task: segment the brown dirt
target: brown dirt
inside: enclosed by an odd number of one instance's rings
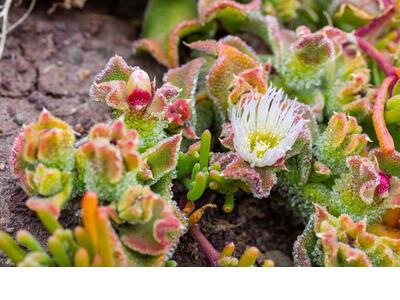
[[[139,36],[144,1],[113,1],[119,5],[112,5],[110,0],[95,5],[90,2],[83,11],[70,11],[60,10],[50,17],[44,13],[49,4],[41,4],[26,21],[8,37],[5,54],[0,63],[0,229],[12,234],[21,229],[27,229],[43,242],[48,235],[33,213],[24,206],[26,196],[11,173],[9,162],[11,146],[22,125],[34,121],[44,107],[57,116],[62,118],[84,134],[94,123],[107,120],[108,116],[105,108],[88,100],[88,89],[96,73],[100,71],[113,53],[121,55],[132,65],[139,65],[160,81],[165,70],[149,57],[134,57],[130,43]],[[277,265],[287,266],[292,264],[291,255],[292,245],[296,237],[301,232],[302,224],[273,197],[267,200],[244,199],[240,201],[232,214],[224,214],[220,208],[207,212],[200,224],[202,230],[219,251],[225,244],[232,241],[236,244],[238,253],[242,253],[246,246],[256,246],[269,258],[275,259]],[[207,266],[207,261],[191,237],[188,235],[183,237],[174,257],[180,266]],[[64,226],[71,226],[79,222],[79,201],[72,201],[62,215],[61,220]],[[209,193],[205,198],[220,204],[216,195]],[[8,266],[8,261],[0,255],[0,266]],[[17,9],[12,12],[14,18],[22,12]]]

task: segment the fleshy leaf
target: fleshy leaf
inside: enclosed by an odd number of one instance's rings
[[[218,108],[222,118],[227,119],[228,104],[227,100],[229,95],[229,88],[235,76],[247,69],[257,68],[260,63],[244,53],[233,47],[222,43],[217,44],[217,53],[218,57],[208,76],[207,85],[209,95],[212,99]]]
[[[164,81],[172,84],[181,89],[178,98],[189,99],[190,119],[186,120],[182,119],[182,124],[175,124],[175,127],[183,127],[183,133],[186,137],[191,138],[195,138],[196,136],[193,126],[196,126],[196,99],[195,94],[199,75],[201,67],[207,62],[202,58],[197,58],[182,66],[181,67],[169,70],[164,77]],[[174,102],[172,105],[176,104]]]
[[[226,180],[237,181],[239,185],[246,191],[252,192],[254,197],[263,198],[268,196],[273,186],[276,184],[277,180],[275,173],[270,168],[251,168],[249,164],[242,159],[238,154],[231,152],[226,153],[217,153],[212,156],[210,163],[218,165],[221,169],[220,176]]]
[[[117,197],[123,187],[130,182],[135,182],[136,178],[136,174],[142,166],[141,159],[137,150],[139,142],[138,135],[135,130],[127,130],[123,121],[120,119],[114,121],[111,125],[101,124],[97,124],[90,129],[88,141],[80,146],[77,152],[76,159],[77,168],[80,173],[82,184],[82,189],[97,192],[102,200],[110,201]]]
[[[176,67],[179,65],[178,50],[179,43],[181,38],[193,32],[201,30],[201,23],[197,20],[196,3],[192,0],[151,0],[148,4],[143,25],[142,38],[134,43],[134,47],[138,50],[146,50],[163,65],[167,67]]]
[[[122,245],[118,237],[113,229],[109,220],[108,209],[103,207],[98,207],[98,201],[95,193],[86,193],[82,201],[83,227],[77,226],[74,230],[64,229],[53,217],[54,226],[48,226],[49,222],[43,224],[51,231],[51,235],[48,240],[48,253],[45,249],[36,239],[33,235],[24,230],[17,231],[16,238],[18,244],[6,233],[0,232],[0,250],[10,257],[16,265],[23,267],[42,267],[55,266],[68,267],[72,266],[83,267],[88,267],[93,266],[100,267],[107,267],[124,266],[133,265],[128,260]],[[19,245],[23,246],[29,252],[25,252]]]
[[[317,236],[321,244],[324,257],[324,266],[400,266],[399,253],[400,240],[383,236],[378,236],[368,232],[365,221],[354,222],[349,215],[342,215],[337,218],[331,215],[324,207],[316,206],[316,219],[314,229]]]
[[[129,188],[122,198],[119,204],[120,216],[127,220],[130,224],[120,226],[119,229],[123,243],[129,248],[141,254],[156,256],[162,255],[165,256],[171,248],[177,241],[182,231],[183,227],[179,220],[174,213],[174,207],[170,204],[166,203],[159,195],[153,193],[147,188],[138,186]]]
[[[180,134],[178,134],[164,140],[154,147],[142,154],[142,158],[146,167],[150,172],[151,176],[150,177],[151,181],[156,181],[169,172],[175,169],[177,162],[180,145],[182,138]]]
[[[319,161],[327,165],[334,175],[338,175],[342,173],[346,170],[346,158],[350,155],[360,154],[366,146],[369,140],[367,135],[361,133],[362,129],[358,124],[356,119],[353,117],[348,117],[343,113],[338,113],[333,115],[330,119],[327,127],[318,140],[315,154]]]

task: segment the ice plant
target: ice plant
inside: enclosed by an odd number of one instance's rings
[[[315,157],[321,162],[331,169],[333,174],[336,175],[342,174],[346,169],[346,158],[351,155],[357,155],[366,150],[367,143],[371,141],[366,133],[362,133],[362,128],[354,117],[348,117],[343,113],[334,113],[331,117],[326,128],[316,142],[317,147],[315,149]]]
[[[184,229],[184,225],[183,216],[181,216],[176,207],[158,195],[153,192],[147,187],[137,185],[129,188],[125,191],[118,203],[117,208],[118,215],[121,219],[120,223],[117,227],[124,245],[130,249],[140,254],[155,256],[161,256],[164,260],[168,256],[170,251],[176,244]]]
[[[115,120],[111,125],[101,124],[97,124],[91,128],[88,137],[88,141],[81,145],[77,151],[76,158],[76,166],[80,175],[82,190],[88,190],[97,192],[102,200],[112,201],[118,199],[127,186],[136,183],[137,173],[141,170],[142,166],[141,158],[137,150],[139,142],[139,137],[135,130],[126,130],[123,120]]]
[[[237,105],[232,108],[231,121],[234,137],[234,147],[238,154],[249,163],[251,167],[259,167],[272,166],[284,157],[287,151],[291,149],[306,124],[306,120],[302,118],[298,111],[299,108],[297,102],[290,100],[284,92],[273,87],[269,87],[266,93],[258,101],[251,96],[242,99]]]
[[[303,264],[311,263],[322,266],[356,266],[360,267],[373,266],[399,266],[399,249],[400,241],[398,237],[398,233],[382,230],[376,230],[381,227],[368,228],[365,221],[354,222],[350,216],[346,215],[342,215],[337,218],[333,216],[323,207],[316,205],[315,222],[313,226],[313,230],[303,239],[298,240],[294,254],[297,258],[298,263]]]
[[[203,132],[200,141],[191,145],[186,153],[180,153],[177,166],[177,177],[186,187],[189,190],[187,196],[188,200],[195,201],[200,198],[208,186],[210,181],[209,170],[209,161],[211,142],[211,132],[207,130]]]
[[[107,105],[113,122],[94,125],[87,136],[75,143],[74,133],[69,125],[44,111],[37,122],[26,126],[16,140],[12,158],[13,169],[23,188],[30,197],[27,203],[38,215],[43,224],[51,233],[47,251],[27,231],[17,234],[17,244],[8,234],[0,233],[0,247],[17,265],[104,266],[147,266],[174,265],[168,262],[181,236],[187,229],[213,266],[253,266],[260,252],[254,247],[248,248],[239,260],[233,256],[234,246],[230,243],[219,253],[201,231],[198,222],[206,209],[216,205],[203,196],[208,188],[224,197],[224,212],[232,212],[239,191],[266,199],[274,186],[288,206],[308,224],[293,248],[296,265],[341,266],[399,266],[400,209],[399,98],[400,93],[398,52],[400,37],[396,26],[399,12],[393,1],[290,1],[260,0],[244,1],[222,0],[153,0],[148,3],[141,39],[134,43],[135,50],[147,50],[163,65],[169,67],[159,88],[146,71],[129,65],[119,56],[112,57],[104,70],[97,75],[90,89],[91,99]],[[83,203],[83,226],[74,231],[62,228],[57,219],[67,200],[86,193]],[[173,189],[174,178],[184,185],[186,197],[175,206]],[[211,132],[220,134],[219,141],[212,137]],[[180,44],[186,45],[186,52],[179,51]],[[96,196],[106,206],[98,207]],[[321,16],[323,11],[330,25]],[[264,201],[280,201],[275,198]]]
[[[52,116],[50,112],[44,110],[40,115],[37,122],[25,126],[23,130],[16,139],[13,147],[11,161],[14,173],[19,179],[21,185],[26,192],[30,197],[28,204],[33,210],[37,210],[39,206],[46,206],[56,215],[58,215],[62,206],[71,198],[73,191],[73,174],[75,155],[74,143],[75,139],[74,133],[71,127],[66,123],[59,119]]]
[[[192,125],[193,109],[194,105],[191,98],[192,94],[191,90],[192,82],[197,80],[198,71],[196,71],[201,65],[195,66],[190,76],[184,82],[179,80],[180,72],[186,72],[186,68],[178,69],[170,75],[171,81],[181,86],[178,87],[168,82],[158,89],[155,89],[155,81],[151,82],[147,73],[139,68],[128,66],[124,60],[118,56],[114,56],[108,63],[104,70],[98,74],[95,81],[91,87],[90,92],[91,98],[96,101],[105,102],[110,109],[113,118],[117,118],[123,115],[125,124],[129,129],[135,129],[141,137],[139,146],[139,150],[142,152],[154,146],[167,136],[165,128],[177,132],[183,129],[183,134],[189,138],[197,138]],[[186,89],[187,95],[182,93],[182,89]]]
[[[177,162],[177,157],[181,140],[181,136],[177,135],[167,138],[145,152],[139,155],[138,148],[140,139],[136,131],[127,129],[122,119],[117,119],[109,125],[103,124],[97,124],[89,131],[88,141],[81,145],[77,151],[76,158],[76,166],[80,175],[81,189],[86,190],[96,191],[101,199],[107,201],[114,201],[120,198],[122,194],[128,187],[140,182],[150,184],[154,184],[169,172],[173,171]]]
[[[14,264],[23,267],[59,266],[64,267],[76,266],[79,267],[90,267],[88,266],[102,267],[128,266],[128,259],[124,252],[123,247],[111,225],[106,208],[98,206],[98,201],[95,193],[87,193],[82,201],[83,226],[77,226],[74,230],[64,229],[50,214],[47,224],[54,224],[48,229],[52,235],[48,239],[48,251],[40,244],[32,234],[25,230],[21,230],[17,232],[16,237],[17,242],[5,232],[0,231],[0,250],[6,254]],[[30,252],[26,252],[20,245],[25,247]]]

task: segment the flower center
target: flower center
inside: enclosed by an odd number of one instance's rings
[[[282,138],[281,137],[281,136],[273,132],[268,132],[256,130],[249,135],[248,140],[250,146],[251,152],[255,152],[258,159],[262,158],[266,151],[273,148],[277,147]]]

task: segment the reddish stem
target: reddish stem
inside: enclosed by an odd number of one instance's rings
[[[197,224],[191,226],[189,230],[190,233],[195,240],[199,245],[203,253],[205,254],[209,261],[212,267],[213,266],[214,267],[218,265],[218,260],[220,256],[220,254],[213,246],[204,235],[199,228]]]
[[[371,22],[366,25],[361,27],[355,31],[355,36],[362,37],[363,37],[380,29],[383,28],[395,13],[395,9],[392,4],[393,3],[391,3],[386,6],[390,7],[383,15],[375,19]]]
[[[394,75],[386,78],[378,89],[376,93],[374,107],[373,105],[372,117],[373,123],[380,147],[383,153],[393,153],[395,149],[393,139],[390,134],[386,126],[384,115],[385,100],[391,85],[397,79]]]
[[[217,266],[218,264],[218,260],[220,256],[220,254],[212,245],[201,231],[197,224],[195,224],[190,227],[189,232],[195,240],[199,245],[202,251],[208,259],[212,267],[213,266]],[[182,198],[179,202],[178,206],[182,210],[184,209],[188,200],[186,198]]]
[[[361,49],[372,58],[385,73],[388,76],[396,76],[395,68],[394,68],[389,59],[386,58],[374,47],[371,44],[361,37],[356,36],[357,41]]]

